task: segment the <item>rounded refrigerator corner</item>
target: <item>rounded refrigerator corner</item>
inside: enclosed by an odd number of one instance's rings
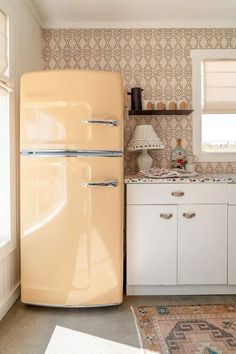
[[[38,70],[40,71],[35,71],[23,73],[21,76],[21,81],[20,79],[21,83],[24,79],[29,77],[29,79],[32,75],[32,77],[36,74],[41,74],[47,72],[46,70]]]

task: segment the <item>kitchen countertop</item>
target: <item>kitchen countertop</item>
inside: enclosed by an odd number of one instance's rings
[[[125,178],[125,183],[128,184],[135,184],[144,183],[149,184],[174,183],[236,183],[236,174],[200,174],[194,177],[176,178],[162,178],[164,179],[156,178],[151,178],[135,175],[126,175]]]

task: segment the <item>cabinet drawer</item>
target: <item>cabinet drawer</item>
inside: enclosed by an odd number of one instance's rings
[[[127,204],[215,204],[227,204],[227,184],[127,184]]]

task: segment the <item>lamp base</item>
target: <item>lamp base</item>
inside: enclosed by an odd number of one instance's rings
[[[138,154],[137,161],[138,169],[139,171],[144,170],[150,169],[152,167],[152,163],[153,161],[152,157],[148,154],[147,149],[143,149],[139,155]]]

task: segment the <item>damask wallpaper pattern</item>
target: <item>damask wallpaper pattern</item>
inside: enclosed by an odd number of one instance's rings
[[[236,28],[231,29],[42,29],[42,54],[46,69],[89,69],[119,71],[123,76],[127,87],[141,86],[144,90],[142,98],[155,100],[186,99],[190,108],[192,101],[192,70],[190,54],[190,49],[236,49]],[[127,152],[127,144],[132,135],[137,124],[152,124],[165,146],[165,150],[155,150],[151,151],[156,166],[168,167],[170,163],[171,150],[175,147],[177,137],[182,137],[184,146],[187,150],[192,151],[192,116],[129,116],[125,111],[124,121],[125,169],[126,173],[133,173],[136,169],[136,153]],[[236,173],[236,163],[197,163],[198,172],[213,173]]]

